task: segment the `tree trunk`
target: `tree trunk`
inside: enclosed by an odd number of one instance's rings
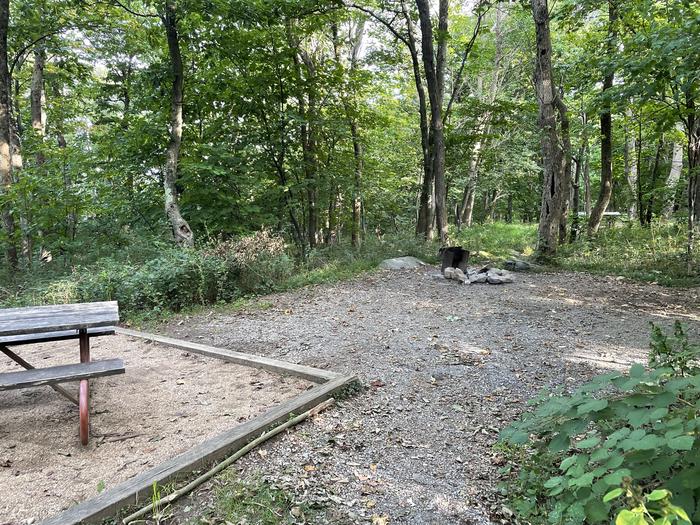
[[[74,240],[77,232],[78,214],[73,202],[70,202],[66,212],[66,230],[65,234],[67,238]],[[59,113],[55,123],[56,141],[60,150],[65,151],[67,144],[64,133],[64,122]],[[63,161],[61,168],[63,172],[63,176],[64,190],[66,195],[71,195],[73,184],[70,171]],[[52,97],[57,101],[63,97],[63,93],[57,84],[53,84],[52,89]],[[62,153],[60,158],[65,159],[65,153]]]
[[[595,206],[589,218],[588,229],[588,235],[594,235],[598,231],[603,215],[607,209],[612,194],[613,162],[612,151],[613,147],[612,118],[610,102],[607,98],[607,93],[613,86],[615,71],[609,65],[603,81],[602,95],[603,95],[602,109],[600,117],[601,137],[601,179],[599,195]],[[616,36],[615,23],[617,15],[613,2],[609,0],[608,5],[609,16],[608,27],[608,58],[612,57],[616,50],[614,42]]]
[[[565,197],[562,191],[562,180],[564,176],[564,161],[556,118],[556,103],[557,91],[554,83],[551,59],[552,48],[547,0],[531,0],[532,11],[536,31],[537,51],[535,69],[535,83],[539,108],[539,123],[541,130],[541,143],[544,173],[537,250],[540,257],[550,257],[556,254],[559,229]]]
[[[362,176],[364,164],[363,150],[357,120],[357,101],[354,92],[351,97],[341,95],[344,110],[350,129],[353,148],[354,172],[352,198],[351,204],[352,208],[351,241],[353,247],[357,248],[361,246],[362,239],[361,216],[362,188]],[[350,41],[349,74],[351,78],[356,69],[359,62],[365,27],[365,21],[361,19],[350,33]],[[333,25],[333,36],[336,61],[340,62],[340,57],[337,25]]]
[[[412,61],[414,80],[418,97],[423,165],[423,178],[420,192],[418,217],[416,227],[416,234],[424,239],[429,240],[433,238],[433,225],[435,217],[434,184],[434,176],[431,158],[432,141],[428,117],[427,101],[420,68],[420,62],[416,45],[412,20],[404,8],[403,13],[407,24],[408,46]]]
[[[631,220],[636,219],[638,211],[637,206],[637,180],[639,175],[638,171],[637,156],[637,147],[635,134],[630,132],[628,126],[626,126],[625,133],[625,175],[627,183],[631,193],[632,198],[628,207],[628,216]],[[628,108],[626,112],[628,123],[633,117],[632,110]]]
[[[41,142],[45,136],[46,128],[45,96],[44,83],[45,51],[44,47],[40,45],[34,50],[34,62],[30,87],[30,102],[31,124],[32,129]],[[41,166],[45,161],[44,155],[40,147],[37,153],[36,160],[37,164]]]
[[[9,98],[11,111],[10,124],[11,157],[12,171],[12,178],[14,184],[19,182],[23,166],[21,132],[22,134],[21,119],[19,101],[21,91],[19,82],[15,78],[14,85],[15,83],[14,95]],[[19,215],[19,224],[21,235],[21,252],[22,256],[30,266],[32,262],[33,244],[30,228],[29,210],[31,202],[31,194],[23,193],[17,200],[15,208],[15,212]]]
[[[666,179],[667,200],[663,208],[662,214],[665,219],[671,219],[675,208],[675,201],[676,191],[682,171],[683,165],[684,151],[683,144],[676,140],[673,143],[671,166],[667,180]],[[681,123],[677,128],[679,131],[683,131],[683,127]]]
[[[8,64],[8,50],[7,45],[9,14],[9,0],[0,0],[0,183],[4,193],[8,193],[12,187],[11,129],[10,122],[11,116],[9,95],[10,91],[10,80]],[[15,223],[9,199],[1,208],[2,221],[6,237],[6,260],[9,267],[13,270],[18,269],[18,256],[15,238]]]
[[[328,206],[328,211],[327,230],[325,238],[325,245],[333,245],[337,244],[338,238],[338,228],[337,211],[340,206],[340,190],[338,186],[334,186],[331,190]]]
[[[316,100],[313,88],[309,89],[309,98],[307,118],[308,120],[303,124],[304,130],[302,134],[303,142],[303,150],[304,168],[306,181],[307,199],[307,235],[309,246],[312,250],[317,244],[318,226],[318,213],[317,206],[318,190],[316,138],[315,124],[314,122],[316,111]]]
[[[178,167],[183,128],[183,102],[184,74],[177,23],[176,0],[165,0],[165,14],[162,18],[167,37],[169,54],[172,76],[172,93],[170,123],[170,138],[166,153],[166,161],[163,179],[166,215],[171,225],[174,240],[179,245],[189,247],[194,246],[194,234],[188,223],[183,217],[180,210],[177,186]]]
[[[570,138],[570,125],[567,108],[559,96],[556,96],[555,101],[559,117],[560,125],[563,170],[560,189],[562,201],[561,206],[561,212],[559,218],[559,244],[565,244],[567,240],[567,221],[570,195],[571,191],[572,148]]]
[[[353,144],[354,166],[353,191],[352,204],[352,216],[351,239],[352,246],[356,248],[360,248],[362,241],[361,218],[362,188],[363,156],[362,145],[360,141],[357,123],[353,120],[351,124],[351,132]]]
[[[686,96],[686,107],[688,111],[686,122],[686,133],[688,141],[688,205],[687,271],[690,275],[698,270],[693,261],[695,240],[700,233],[698,229],[698,220],[700,220],[700,113],[696,107],[695,100],[689,92]]]
[[[437,50],[434,49],[432,22],[430,14],[430,5],[428,0],[416,0],[420,20],[422,55],[430,106],[430,151],[435,197],[435,217],[439,238],[442,243],[447,242],[447,218],[445,168],[445,147],[443,115],[444,86],[448,22],[448,0],[439,0]]]
[[[572,211],[573,215],[570,233],[570,242],[572,243],[576,241],[579,233],[580,225],[579,210],[580,212],[580,184],[583,159],[586,152],[583,143],[579,148],[578,156],[575,160],[576,165],[573,184],[572,205]]]
[[[654,199],[655,193],[660,167],[661,154],[664,146],[663,135],[659,139],[656,150],[654,161],[651,172],[651,177],[650,190],[645,211],[645,225],[651,225],[653,217]]]

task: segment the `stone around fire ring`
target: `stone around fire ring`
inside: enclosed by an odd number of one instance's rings
[[[414,257],[408,256],[404,256],[406,257],[401,257],[383,260],[380,264],[379,267],[383,269],[393,270],[397,270],[414,269],[419,268],[426,265],[425,263]]]

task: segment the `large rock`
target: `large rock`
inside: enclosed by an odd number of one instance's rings
[[[469,283],[472,284],[486,283],[488,278],[487,273],[477,273],[469,276]]]
[[[487,278],[487,282],[490,284],[499,284],[512,283],[513,279],[509,276],[508,277],[507,272],[500,270],[498,272],[494,271],[490,271],[486,274]]]
[[[531,269],[532,265],[528,262],[517,259],[512,259],[505,261],[504,265],[506,269],[513,271],[526,271]]]
[[[401,257],[383,260],[380,264],[379,267],[383,269],[394,270],[399,270],[421,268],[419,267],[425,266],[425,263],[414,257],[410,256],[404,256],[406,257]]]

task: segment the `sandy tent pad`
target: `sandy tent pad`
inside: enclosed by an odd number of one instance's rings
[[[91,437],[88,447],[81,447],[78,436],[78,408],[48,387],[0,392],[0,488],[0,524],[21,524],[33,519],[39,521],[100,493],[206,440],[299,394],[312,385],[307,381],[285,377],[168,347],[116,335],[92,339],[92,359],[122,358],[127,374],[91,380]],[[13,349],[36,367],[40,367],[79,362],[78,341],[74,340],[19,347]],[[0,372],[18,371],[19,366],[0,355]],[[70,391],[77,391],[77,383],[63,385]]]

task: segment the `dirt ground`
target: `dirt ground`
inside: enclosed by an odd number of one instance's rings
[[[469,524],[509,523],[499,513],[503,505],[494,494],[502,459],[492,448],[499,430],[526,408],[526,401],[545,387],[570,388],[601,371],[623,368],[647,357],[650,321],[667,326],[676,318],[686,323],[694,337],[700,337],[700,291],[671,289],[614,278],[571,273],[518,273],[513,285],[462,285],[442,279],[434,267],[419,270],[385,271],[345,282],[263,297],[258,306],[242,312],[216,312],[180,319],[163,328],[164,334],[357,375],[368,389],[248,455],[232,468],[244,480],[256,480],[289,491],[297,502],[323,509],[309,520],[314,523]],[[224,523],[225,518],[214,509],[214,496],[222,478],[205,485],[174,508],[167,524]]]
[[[77,407],[47,387],[0,392],[0,524],[23,524],[41,520],[113,486],[226,430],[288,399],[298,395],[311,385],[305,381],[281,378],[273,374],[122,336],[111,336],[93,339],[91,352],[93,360],[118,357],[124,359],[126,374],[91,380],[91,438],[87,448],[79,444]],[[37,367],[79,362],[78,340],[16,347],[15,351]],[[0,360],[0,372],[20,370],[18,366],[6,358]],[[77,393],[77,384],[65,384],[66,388]]]

